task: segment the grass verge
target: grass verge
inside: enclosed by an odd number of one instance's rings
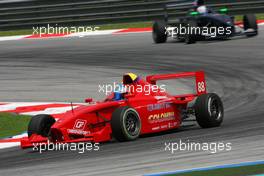
[[[261,14],[256,14],[257,19],[262,20],[264,19],[264,13],[259,13]],[[243,17],[243,15],[237,15],[235,18],[236,21],[242,21]]]
[[[139,22],[135,23],[125,23],[113,24],[99,25],[101,31],[102,30],[118,29],[127,28],[139,28],[150,27],[152,26],[152,22]],[[32,29],[28,29],[24,30],[16,30],[4,31],[0,31],[0,37],[2,36],[6,36],[23,35],[30,35],[34,32],[33,31]],[[260,14],[257,14],[257,18],[260,19],[264,19],[264,13]],[[238,17],[237,15],[235,19],[238,21],[241,21],[243,17],[242,15],[239,15]]]
[[[32,34],[33,30],[32,32],[32,29],[27,29],[25,30],[16,30],[4,31],[0,31],[0,37],[7,36],[11,36],[24,35],[28,35]]]
[[[27,130],[27,128],[29,121],[31,118],[30,116],[18,115],[7,113],[0,113],[0,138],[2,138],[16,135],[21,133]]]
[[[169,174],[165,176],[246,176],[250,175],[263,174],[264,172],[264,164],[260,164],[258,165],[246,166],[230,168],[225,168],[212,170],[204,171],[197,171],[185,173],[177,174]]]
[[[114,24],[98,25],[99,28],[100,26],[100,30],[107,30],[114,29],[131,28],[139,28],[150,27],[152,24],[152,22],[139,22],[135,23],[122,23]],[[0,37],[3,36],[7,36],[24,35],[30,35],[34,32],[33,31],[32,29],[27,29],[23,30],[16,30],[4,31],[0,31]]]
[[[135,23],[127,23],[113,24],[99,25],[101,31],[102,30],[115,29],[130,28],[141,28],[150,27],[152,26],[152,22],[139,22]]]

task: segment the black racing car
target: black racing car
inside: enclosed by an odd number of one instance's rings
[[[186,16],[177,18],[170,18],[168,13],[170,8],[179,9],[180,5],[178,4],[166,4],[164,9],[165,11],[164,20],[159,20],[154,22],[153,27],[153,39],[155,43],[162,43],[166,42],[167,38],[170,37],[186,43],[186,44],[190,44],[194,43],[199,40],[216,39],[226,39],[235,36],[241,35],[245,35],[248,37],[256,36],[258,33],[258,27],[255,14],[250,14],[244,15],[243,20],[243,28],[235,25],[234,21],[234,17],[227,15],[227,8],[222,8],[217,11],[205,6],[204,0],[198,0],[193,3],[191,8],[188,12]]]

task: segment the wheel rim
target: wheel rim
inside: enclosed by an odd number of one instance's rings
[[[220,103],[217,99],[211,98],[210,98],[208,102],[209,104],[208,110],[211,117],[217,120],[219,120],[221,118],[222,114],[222,107]]]
[[[127,113],[125,121],[125,125],[126,131],[127,131],[129,135],[133,136],[137,136],[139,131],[139,127],[140,129],[139,124],[140,124],[137,114],[133,113],[135,112],[130,111],[128,112]]]

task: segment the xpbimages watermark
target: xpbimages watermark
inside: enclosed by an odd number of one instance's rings
[[[44,35],[55,35],[64,34],[81,33],[86,33],[99,31],[100,27],[96,26],[71,26],[67,27],[63,26],[58,26],[57,24],[53,26],[49,24],[46,25],[48,26],[35,27],[31,28],[33,29],[33,35],[39,35],[41,38]]]
[[[177,27],[166,27],[166,31],[165,33],[173,37],[177,37],[179,35],[187,35],[185,34],[192,35],[200,35],[213,37],[213,38],[219,35],[230,35],[232,32],[232,27],[228,26],[229,27],[211,27],[203,26],[205,27],[192,26],[186,25],[188,26],[184,26],[181,24]]]
[[[172,142],[174,143],[168,142],[169,143],[164,142],[165,146],[164,150],[173,154],[179,151],[205,151],[213,154],[218,152],[225,151],[231,151],[232,149],[232,145],[231,143],[219,142],[205,142],[201,143],[197,142],[193,142],[189,141],[190,140],[184,141],[180,140],[179,142]]]
[[[81,154],[86,152],[87,151],[98,151],[100,150],[99,143],[92,143],[88,142],[86,143],[82,142],[78,143],[53,143],[49,141],[46,143],[33,143],[33,151],[37,151],[40,153],[42,153],[44,151],[75,151]]]
[[[98,85],[98,91],[99,93],[103,93],[106,95],[108,95],[113,92],[124,92],[122,93],[129,92],[142,92],[146,94],[144,95],[150,95],[151,92],[158,92],[158,91],[162,92],[166,92],[166,85],[163,84],[159,85],[152,85],[148,84],[144,85],[136,84],[138,85],[127,85],[121,84],[114,82],[112,83],[114,84],[108,84]]]

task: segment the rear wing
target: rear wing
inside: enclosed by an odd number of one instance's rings
[[[196,72],[186,72],[173,74],[169,74],[151,75],[146,77],[146,81],[151,84],[156,85],[156,82],[159,80],[163,80],[176,79],[183,78],[194,77],[195,79],[196,85],[196,89],[197,95],[206,94],[206,86],[205,75],[203,71],[198,71]]]

